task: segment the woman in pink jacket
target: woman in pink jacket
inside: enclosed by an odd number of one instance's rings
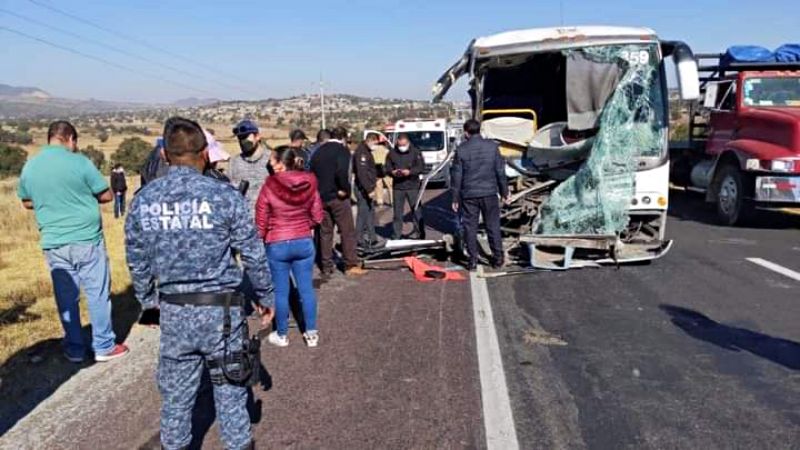
[[[261,189],[256,204],[255,216],[258,233],[266,244],[266,251],[274,285],[277,329],[268,336],[268,342],[283,348],[288,345],[288,331],[290,275],[294,277],[301,299],[304,323],[304,340],[309,347],[317,347],[319,338],[316,321],[317,311],[317,302],[313,284],[313,269],[315,261],[315,248],[313,240],[313,229],[323,218],[322,205],[315,176],[311,173],[302,171],[303,167],[298,164],[299,156],[292,148],[281,146],[273,151],[270,161],[274,174],[269,177]]]

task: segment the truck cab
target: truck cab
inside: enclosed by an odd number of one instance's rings
[[[690,114],[690,127],[689,146],[673,151],[673,181],[706,191],[706,200],[715,203],[719,220],[724,225],[734,225],[753,216],[757,207],[797,206],[800,202],[800,62],[730,62],[721,54],[699,55],[703,95],[702,103],[693,107]]]

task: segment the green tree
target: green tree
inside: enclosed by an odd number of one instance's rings
[[[138,171],[141,167],[149,154],[151,150],[151,146],[144,140],[138,137],[125,138],[111,157],[111,162],[114,164],[118,163],[122,165],[126,171]]]
[[[31,144],[33,141],[32,136],[28,132],[16,131],[9,131],[0,129],[0,142],[12,144],[20,144],[24,145]]]
[[[13,176],[19,175],[27,159],[27,154],[22,147],[0,143],[0,177]]]
[[[105,163],[105,156],[103,152],[99,150],[95,149],[94,145],[90,145],[86,148],[80,150],[80,154],[81,153],[91,160],[98,170],[103,170]]]

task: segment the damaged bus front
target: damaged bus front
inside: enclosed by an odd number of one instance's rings
[[[668,152],[668,102],[664,58],[672,55],[675,63],[679,93],[686,100],[698,98],[697,66],[690,49],[684,43],[660,41],[652,30],[642,28],[578,27],[513,31],[473,40],[462,58],[440,78],[434,87],[434,101],[439,101],[458,78],[468,74],[473,116],[481,122],[483,136],[498,141],[506,162],[513,199],[502,209],[502,226],[510,248],[527,248],[523,258],[536,268],[558,268],[649,260],[665,255],[672,243],[665,238],[669,175]]]

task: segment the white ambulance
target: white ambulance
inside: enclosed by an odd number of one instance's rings
[[[406,134],[413,145],[422,152],[425,163],[425,174],[429,173],[447,159],[448,155],[453,149],[450,144],[450,140],[448,134],[448,123],[446,119],[404,119],[396,122],[393,128],[393,135],[387,137],[394,143],[399,134]],[[443,168],[430,179],[431,182],[439,182],[444,183],[445,187],[449,187],[450,177],[449,166]]]

